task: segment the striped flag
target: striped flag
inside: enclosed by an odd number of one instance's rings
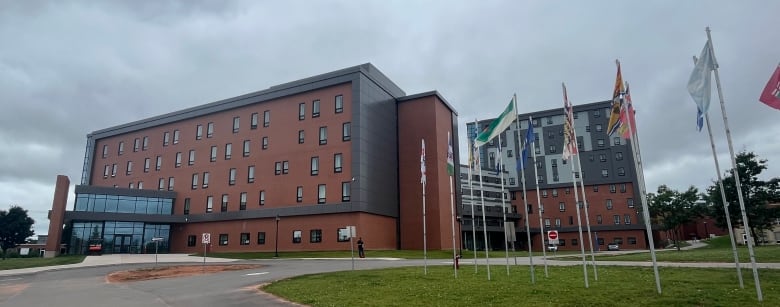
[[[564,83],[562,83],[563,94],[564,104],[564,139],[562,159],[567,160],[572,156],[578,154],[578,149],[576,141],[576,137],[574,132],[573,119],[573,107],[569,101],[567,95],[567,91]]]
[[[450,176],[454,175],[454,165],[452,139],[450,134],[448,131],[448,142],[447,163],[447,171]]]
[[[505,109],[500,115],[500,116],[491,122],[487,129],[478,135],[475,142],[475,146],[479,147],[483,145],[491,140],[497,136],[502,132],[507,129],[516,118],[517,114],[515,112],[516,96],[513,97],[509,104]]]
[[[616,60],[617,68],[617,72],[615,84],[613,91],[613,100],[609,119],[608,123],[607,132],[609,136],[618,135],[618,130],[623,124],[621,116],[622,106],[622,102],[620,99],[620,95],[624,92],[620,62]]]
[[[621,115],[620,119],[622,123],[630,123],[631,130],[628,129],[629,126],[624,124],[617,130],[620,136],[625,139],[630,139],[631,132],[636,133],[636,127],[635,110],[634,110],[630,94],[630,90],[628,82],[626,83],[623,108],[628,108],[628,116],[624,110],[621,110]]]
[[[421,153],[420,160],[421,180],[421,184],[425,184],[427,179],[426,172],[425,150],[425,144],[424,139],[421,139]]]

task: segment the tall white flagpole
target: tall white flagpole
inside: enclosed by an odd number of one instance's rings
[[[723,185],[723,181],[715,147],[714,140],[709,120],[708,113],[704,113],[712,152],[718,178],[718,182],[724,210],[728,230],[729,230],[730,241],[739,283],[740,288],[744,289],[744,283],[742,275],[740,263],[736,246],[735,238],[729,212],[728,203]],[[693,59],[695,66],[697,60],[695,55]]]
[[[471,211],[472,241],[472,247],[474,255],[474,268],[476,274],[478,271],[477,257],[476,244],[476,234],[475,223],[474,202],[472,172],[472,168],[476,161],[476,159],[472,141],[467,137],[468,146],[469,154],[471,157],[468,167],[468,178],[470,194]],[[474,127],[477,132],[477,122],[475,118]]]
[[[485,256],[487,272],[487,277],[490,282],[491,278],[490,266],[489,257],[489,247],[488,240],[486,219],[485,212],[484,194],[483,179],[481,165],[481,159],[480,163],[476,163],[478,168],[477,171],[480,181],[480,191],[482,218],[483,233],[484,239],[485,252]]]
[[[530,151],[533,150],[533,165],[536,188],[537,203],[538,207],[539,217],[540,241],[543,254],[543,258],[545,270],[545,277],[549,277],[548,270],[546,254],[545,236],[544,232],[543,219],[542,214],[543,216],[544,209],[541,200],[539,184],[538,179],[538,173],[536,165],[536,156],[535,149],[529,148],[527,146],[526,150]],[[529,130],[532,125],[532,119],[529,115]]]
[[[587,264],[585,256],[583,235],[582,230],[582,221],[579,206],[579,201],[575,176],[573,166],[571,173],[575,199],[575,209],[577,217],[579,241],[580,246],[584,277],[585,288],[589,288],[589,285],[587,269]],[[564,96],[564,121],[568,123],[568,114],[569,102],[567,96],[565,84],[562,83],[562,87]],[[574,141],[574,146],[576,146],[576,134],[569,138],[569,144],[564,143],[563,146],[565,147],[570,146]],[[564,148],[564,151],[569,151],[571,156],[571,149]],[[574,133],[573,126],[569,127]],[[568,131],[564,131],[565,134],[568,134]]]
[[[454,277],[457,278],[457,250],[455,235],[455,217],[454,194],[453,184],[454,164],[454,156],[453,159],[453,174],[449,175],[450,194],[451,210],[451,217],[452,237],[453,261]],[[449,152],[452,143],[452,139],[448,131],[448,155],[449,157]]]
[[[531,245],[530,226],[528,212],[528,205],[526,195],[526,185],[522,153],[523,145],[527,146],[528,145],[523,143],[523,138],[520,137],[520,120],[517,113],[517,104],[516,93],[514,97],[515,102],[515,106],[516,134],[518,143],[521,150],[520,159],[520,167],[521,171],[517,172],[522,184],[523,193],[522,202],[522,209],[524,213],[524,218],[527,237],[527,244],[532,284],[535,284],[535,270]]]
[[[589,210],[588,212],[589,205],[586,197],[584,185],[584,177],[582,173],[579,150],[578,148],[578,153],[576,156],[576,160],[577,168],[580,179],[579,179],[582,196],[584,209],[588,240],[590,247],[590,252],[592,267],[593,267],[594,279],[598,282],[598,275],[594,252],[593,238],[589,221]],[[571,128],[574,135],[574,146],[577,146],[576,135],[576,131],[572,118],[572,126]],[[576,177],[575,179],[575,193],[576,191]],[[572,105],[572,113],[574,113]],[[572,169],[574,169],[574,165],[572,165]]]
[[[422,209],[423,231],[424,257],[424,272],[427,276],[427,240],[426,217],[426,174],[423,172],[421,180],[422,188]],[[425,144],[424,139],[421,140],[422,148],[422,157],[423,161],[420,161],[425,168]]]
[[[741,188],[741,184],[733,147],[730,130],[728,122],[724,99],[720,82],[718,66],[716,63],[714,70],[715,79],[724,123],[724,128],[726,133],[735,180],[738,197],[742,216],[743,224],[747,240],[748,249],[757,295],[758,301],[763,301],[763,297],[754,254],[752,235],[750,232],[749,221],[747,217],[744,200]],[[707,26],[706,31],[714,62],[717,63],[711,38],[710,30]]]
[[[509,276],[509,264],[508,245],[509,241],[507,231],[506,222],[507,224],[506,213],[506,201],[504,195],[505,186],[504,185],[504,181],[503,170],[501,170],[503,163],[503,154],[501,154],[501,136],[499,132],[498,139],[498,144],[499,152],[498,156],[499,160],[499,164],[497,168],[500,174],[501,187],[502,209],[503,223],[503,227],[505,239],[504,243],[505,247],[506,266],[507,274]],[[516,104],[516,100],[514,103]]]
[[[634,158],[634,166],[636,172],[643,212],[643,217],[646,229],[646,234],[648,238],[648,244],[650,248],[655,280],[657,291],[660,295],[662,291],[656,256],[654,240],[652,232],[650,215],[647,200],[646,186],[645,184],[640,149],[638,142],[638,134],[631,125],[631,116],[628,111],[628,107],[622,107],[623,111],[628,121],[628,126],[630,137],[630,141]],[[622,91],[619,95],[621,106],[624,104],[624,97],[625,93]],[[616,59],[616,62],[619,66],[619,62]]]

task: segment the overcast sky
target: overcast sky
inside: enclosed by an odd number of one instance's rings
[[[735,151],[749,150],[770,161],[766,177],[780,177],[780,112],[761,104],[757,99],[780,59],[780,37],[776,31],[780,1],[423,1],[261,1],[0,1],[0,145],[0,209],[16,203],[28,209],[36,222],[35,233],[46,234],[56,174],[68,175],[74,185],[80,181],[86,135],[92,131],[251,92],[274,85],[370,61],[410,95],[436,89],[458,110],[462,132],[466,121],[496,117],[516,92],[521,113],[562,107],[560,83],[565,82],[574,105],[610,99],[615,75],[615,59],[621,59],[624,79],[630,82],[636,109],[648,191],[654,191],[662,183],[681,190],[691,185],[703,189],[716,177],[707,134],[695,131],[695,107],[685,87],[692,68],[691,56],[699,54],[706,40],[705,26],[711,28]],[[722,168],[729,167],[728,150],[716,93],[710,112]]]

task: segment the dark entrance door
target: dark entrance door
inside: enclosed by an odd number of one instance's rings
[[[130,251],[132,235],[115,235],[114,238],[114,253],[129,253]]]

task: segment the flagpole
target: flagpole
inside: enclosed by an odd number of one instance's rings
[[[718,95],[719,97],[724,124],[724,128],[726,133],[730,154],[739,202],[746,236],[749,255],[751,263],[757,296],[759,302],[763,301],[763,297],[755,259],[755,256],[753,247],[752,236],[750,232],[749,221],[747,217],[744,200],[742,193],[738,169],[734,153],[730,130],[728,122],[724,99],[720,82],[718,66],[716,63],[714,69],[714,73]],[[715,55],[709,27],[707,27],[706,30],[707,35],[714,62],[717,63]]]
[[[543,255],[543,259],[545,270],[545,277],[549,277],[548,270],[546,252],[545,238],[544,234],[543,217],[542,217],[544,210],[541,201],[540,191],[538,179],[538,171],[536,167],[536,158],[535,147],[533,153],[533,158],[534,162],[533,165],[536,188],[537,203],[538,207],[539,216],[540,238]],[[532,119],[529,115],[529,130],[532,125]],[[527,147],[526,149],[530,151],[531,149]]]
[[[535,271],[532,251],[530,231],[529,215],[527,210],[528,206],[526,195],[526,185],[524,169],[524,163],[522,154],[521,150],[520,161],[520,165],[521,173],[517,174],[520,178],[522,185],[523,193],[522,200],[522,208],[525,213],[525,222],[527,238],[528,251],[532,284],[535,284]],[[522,150],[523,146],[527,146],[527,139],[524,145],[522,142],[522,139],[519,134],[520,132],[520,120],[517,113],[517,104],[516,93],[513,98],[514,98],[515,102],[516,132],[516,136],[519,144],[518,148]]]
[[[426,174],[423,172],[421,181],[422,187],[422,209],[423,231],[424,258],[424,272],[427,276],[427,240],[426,217],[426,183],[427,179],[425,178]],[[422,159],[421,163],[425,166],[425,143],[423,138],[422,140]]]
[[[573,153],[570,148],[571,142],[575,142],[574,147],[576,148],[576,134],[574,134],[573,126],[573,122],[570,122],[569,111],[570,104],[568,100],[565,84],[562,82],[562,87],[564,99],[564,127],[568,125],[572,135],[570,136],[568,131],[564,131],[564,140],[568,139],[568,142],[564,141],[563,148],[565,160],[568,160]],[[582,262],[584,277],[585,288],[589,288],[586,258],[585,259],[584,243],[582,229],[582,221],[579,206],[579,201],[575,176],[573,167],[571,173],[575,199],[575,209],[577,216],[579,241],[580,245]],[[569,156],[566,155],[568,151]]]
[[[487,272],[487,276],[489,281],[491,280],[490,264],[489,259],[489,249],[488,240],[486,219],[485,212],[484,193],[483,180],[481,165],[481,160],[480,163],[477,163],[478,169],[478,173],[480,181],[480,193],[482,212],[482,220],[483,232],[485,248],[485,256]]]
[[[589,217],[588,204],[585,192],[584,183],[584,177],[582,173],[580,156],[579,153],[576,156],[576,161],[571,161],[574,163],[576,162],[579,175],[580,179],[580,184],[585,214],[585,218],[588,237],[589,240],[591,261],[593,269],[594,275],[594,280],[598,281],[598,276],[597,267],[595,259],[593,244],[593,238],[589,221]],[[573,118],[571,127],[574,137],[575,146],[577,146],[576,139],[576,128],[574,127]],[[576,191],[576,177],[575,179],[575,193]],[[573,114],[573,106],[571,106],[572,110],[571,111]]]
[[[503,171],[500,169],[503,164],[503,156],[501,153],[501,136],[499,133],[498,138],[498,152],[499,164],[497,168],[500,174],[501,188],[502,209],[503,223],[503,230],[505,239],[504,246],[505,244],[505,249],[506,265],[507,275],[509,275],[509,266],[508,243],[509,243],[506,224],[507,223],[506,214],[506,201],[504,195],[505,186],[504,185],[504,180]]]
[[[744,285],[738,253],[736,247],[735,238],[730,217],[727,198],[726,200],[725,190],[723,186],[723,181],[715,147],[714,140],[709,120],[708,113],[705,113],[704,115],[707,128],[717,174],[724,211],[730,238],[731,245],[740,288],[744,289]],[[695,66],[697,60],[695,55],[693,59]]]
[[[472,169],[475,161],[473,144],[471,140],[467,138],[469,154],[471,158],[469,161],[468,170],[468,178],[470,194],[471,212],[472,234],[472,247],[474,255],[474,266],[475,274],[478,273],[477,255],[476,246],[476,231],[475,226],[474,203],[473,186],[472,173]],[[477,130],[477,122],[475,118],[475,123],[474,127],[476,133]]]
[[[627,107],[622,108],[628,121],[627,126],[629,130],[630,137],[630,141],[632,148],[635,172],[637,176],[637,180],[643,212],[643,217],[646,229],[646,234],[648,238],[648,243],[650,248],[655,280],[657,291],[660,295],[662,291],[655,250],[654,238],[653,237],[649,209],[647,202],[646,188],[644,178],[640,150],[638,142],[638,134],[631,125],[631,118]],[[621,107],[624,103],[624,92],[620,92],[619,97]],[[619,61],[616,60],[617,64],[619,68]]]
[[[578,226],[578,230],[582,261],[584,277],[585,288],[589,288],[586,257],[585,256],[583,236],[582,229],[582,223],[580,211],[578,205],[579,201],[574,171],[572,171],[571,174],[573,182],[574,187],[575,203],[575,209],[577,214]]]
[[[454,165],[454,157],[452,157],[452,138],[448,131],[448,163],[452,162],[453,169],[451,174],[449,174],[450,195],[451,209],[451,217],[452,237],[453,261],[454,277],[457,278],[457,250],[455,236],[455,218],[454,195],[453,183]],[[453,161],[449,160],[453,158]]]

